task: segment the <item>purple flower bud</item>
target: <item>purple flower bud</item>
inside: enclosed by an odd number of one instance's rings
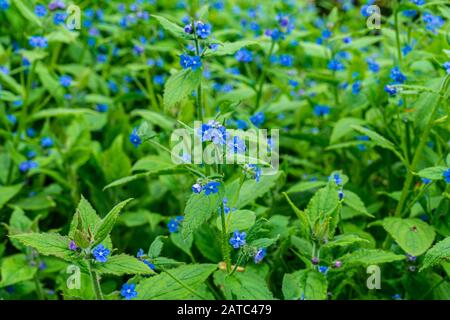
[[[342,201],[344,197],[344,194],[342,190],[338,191],[338,196],[340,201]]]
[[[314,265],[318,265],[319,263],[319,258],[315,257],[314,256],[311,260],[311,261]]]
[[[78,247],[77,246],[73,240],[71,240],[69,244],[69,249],[72,251],[76,251]]]
[[[407,254],[407,255],[407,260],[411,262],[417,261],[416,260],[417,257],[409,254]]]
[[[340,268],[342,266],[342,262],[340,260],[336,260],[334,263],[334,267],[336,268]]]

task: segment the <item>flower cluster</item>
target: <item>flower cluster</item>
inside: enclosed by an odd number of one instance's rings
[[[178,216],[174,219],[170,219],[167,225],[168,229],[170,233],[175,233],[179,231],[180,223],[183,221],[184,217],[182,216]]]

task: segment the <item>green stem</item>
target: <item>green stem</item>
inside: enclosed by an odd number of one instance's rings
[[[444,95],[447,89],[449,83],[450,77],[448,74],[444,80],[441,86],[440,93],[440,97],[435,105],[433,106],[430,117],[426,126],[422,134],[417,148],[410,166],[408,170],[407,176],[403,187],[400,199],[395,212],[395,216],[399,217],[402,215],[402,211],[408,196],[410,187],[413,181],[414,173],[417,169],[419,163],[423,154],[423,150],[426,145],[429,135],[434,124],[434,120]]]
[[[158,102],[156,98],[156,96],[152,80],[151,81],[151,76],[150,69],[149,69],[144,73],[149,99],[150,101],[153,106],[154,109],[157,110],[159,109]],[[147,59],[145,54],[143,55],[144,63],[145,64],[147,60]]]
[[[94,288],[94,292],[97,300],[104,300],[101,288],[100,283],[98,276],[94,270],[93,269],[93,265],[91,261],[89,260],[88,264],[89,272],[93,288]]]
[[[200,119],[203,123],[203,117],[202,98],[202,86],[201,81],[197,89],[196,104],[196,111],[198,119]],[[194,34],[194,38],[196,54],[197,56],[201,56],[200,55],[199,41],[196,33],[195,22],[192,22],[192,27]]]
[[[396,0],[395,4],[395,8],[394,19],[396,36],[397,52],[399,65],[401,65],[402,61],[402,54],[401,47],[400,34],[398,16],[399,12],[398,7],[398,3]]]
[[[266,75],[268,60],[269,62],[270,56],[271,56],[275,46],[275,41],[272,41],[270,49],[267,57],[266,58],[265,62],[264,62],[261,74],[259,81],[259,85],[257,90],[256,105],[255,110],[257,110],[259,108],[262,95],[263,88],[264,82]]]
[[[38,276],[37,272],[34,277],[34,281],[36,289],[36,293],[39,300],[44,300],[45,298],[42,289],[41,284],[38,277]]]
[[[231,264],[230,251],[227,239],[227,230],[225,218],[225,211],[223,203],[221,205],[221,215],[222,235],[222,252],[223,258],[226,264],[227,273],[230,273],[231,268]]]

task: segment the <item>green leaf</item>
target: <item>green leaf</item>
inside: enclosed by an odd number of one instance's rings
[[[318,58],[327,59],[331,58],[332,54],[330,49],[326,47],[325,46],[310,42],[301,42],[300,45],[303,49],[306,55]]]
[[[143,262],[132,256],[124,254],[120,254],[111,257],[104,263],[97,263],[95,266],[95,270],[100,274],[108,274],[117,276],[121,276],[127,274],[136,274],[141,275],[154,274],[153,270]]]
[[[94,209],[92,207],[90,203],[81,195],[81,198],[73,218],[70,227],[69,234],[69,238],[73,239],[75,232],[77,229],[87,234],[93,234],[95,229],[97,225],[101,220]],[[78,228],[80,221],[81,224],[80,228]]]
[[[361,125],[365,123],[365,121],[361,119],[357,118],[343,118],[336,122],[334,126],[330,139],[330,145],[333,144],[337,143],[340,139],[353,131],[352,127],[350,126],[355,125]]]
[[[258,45],[258,42],[257,42],[253,40],[239,40],[241,41],[230,42],[219,44],[217,50],[214,51],[208,50],[208,52],[204,55],[208,57],[217,56],[223,56],[235,54],[238,50],[244,47],[254,45]]]
[[[192,193],[186,205],[184,219],[182,223],[182,227],[181,232],[185,240],[190,235],[205,222],[210,218],[213,213],[216,213],[223,198],[223,187],[220,185],[218,193],[206,195],[205,192],[199,193],[201,194]]]
[[[68,238],[55,233],[27,233],[23,234],[11,235],[10,238],[17,240],[26,246],[30,246],[37,250],[40,254],[45,255],[49,255],[58,257],[67,261],[71,261],[73,256],[71,251],[69,249],[69,242],[70,242]]]
[[[339,202],[338,193],[336,186],[332,183],[328,183],[327,186],[317,191],[311,199],[307,206],[306,213],[309,219],[308,219],[313,225],[316,220],[321,219],[321,220],[329,216],[334,212],[337,207]]]
[[[369,217],[374,218],[374,216],[369,213],[366,207],[363,202],[358,195],[350,191],[346,190],[344,192],[344,204],[348,206],[359,213],[365,215]]]
[[[12,77],[2,72],[0,72],[0,82],[4,84],[7,87],[22,97],[25,95],[23,87]],[[4,94],[2,91],[2,95]]]
[[[98,112],[85,108],[76,108],[72,109],[58,108],[53,109],[49,109],[41,110],[41,111],[34,113],[31,117],[31,119],[36,120],[44,119],[48,118],[57,117],[71,117],[79,115],[96,115],[99,113]]]
[[[164,17],[156,15],[150,15],[154,18],[160,23],[163,28],[177,38],[185,39],[187,40],[191,40],[192,36],[184,32],[184,29],[176,24],[170,21]]]
[[[45,87],[49,94],[59,101],[63,101],[64,92],[63,88],[55,78],[55,77],[50,74],[46,66],[40,61],[39,60],[36,64],[36,72],[43,86]]]
[[[311,225],[309,221],[309,219],[306,213],[298,208],[291,200],[288,196],[287,193],[283,193],[289,204],[299,219],[300,221],[300,233],[303,237],[308,238],[310,237],[311,229]]]
[[[240,231],[249,229],[250,227],[254,225],[256,219],[256,215],[253,211],[247,210],[238,210],[234,211],[230,211],[226,216],[226,230],[231,231],[238,230]],[[217,227],[221,232],[222,228],[221,217],[219,216],[216,220]]]
[[[201,81],[201,69],[195,70],[194,72],[191,68],[187,69],[181,70],[171,75],[165,84],[163,101],[164,99],[164,107],[168,109],[180,102],[193,92],[200,85]]]
[[[152,124],[168,131],[173,130],[174,127],[176,122],[171,118],[163,114],[158,113],[150,110],[139,109],[137,110],[133,110],[131,114],[131,116],[139,116],[146,120]]]
[[[421,178],[425,178],[433,180],[440,180],[444,178],[443,174],[448,168],[440,166],[435,166],[437,167],[432,167],[424,169],[418,172],[418,174]]]
[[[101,156],[101,167],[107,182],[110,182],[123,177],[129,175],[131,171],[131,163],[128,156],[123,150],[123,135],[118,135],[111,145],[111,147],[104,151]]]
[[[15,6],[27,22],[31,22],[37,26],[42,28],[42,24],[38,17],[24,4],[22,0],[13,0],[13,2]]]
[[[267,175],[261,176],[259,183],[253,179],[245,181],[242,186],[240,190],[238,200],[234,206],[239,209],[251,203],[258,198],[262,196],[275,186],[277,182],[281,175],[280,172],[274,175]],[[227,185],[226,191],[228,199],[234,199],[234,194],[238,192],[239,183],[239,179],[235,179],[230,185]]]
[[[343,45],[341,49],[344,50],[352,49],[357,50],[364,48],[365,48],[378,42],[382,40],[384,38],[380,36],[367,36],[365,37],[360,37],[354,40],[351,43]]]
[[[173,244],[184,252],[188,255],[191,256],[191,249],[193,242],[193,237],[191,233],[185,240],[179,232],[175,232],[177,233],[172,233],[170,234],[170,238]]]
[[[231,276],[227,276],[227,272],[220,270],[214,273],[214,281],[221,289],[227,299],[240,300],[270,300],[274,298],[268,287],[263,277],[262,276],[250,270],[243,272],[236,272]]]
[[[368,136],[375,144],[382,148],[384,148],[393,151],[399,158],[403,160],[403,158],[399,152],[398,152],[393,143],[385,138],[379,134],[371,130],[358,125],[353,125],[350,127],[364,135]]]
[[[14,203],[14,206],[17,206],[27,211],[38,211],[43,210],[57,206],[55,205],[57,204],[53,201],[52,197],[42,194],[39,194],[34,196],[20,199]]]
[[[170,158],[164,156],[154,155],[150,155],[138,160],[132,167],[132,171],[145,171],[149,174],[155,174],[174,173],[177,165],[172,162]]]
[[[297,300],[301,299],[310,300],[327,300],[327,288],[328,286],[326,276],[323,274],[313,270],[300,270],[290,274],[285,274],[283,280],[282,289],[285,300]]]
[[[327,183],[323,181],[303,181],[296,184],[290,188],[288,189],[287,193],[299,193],[307,191],[313,189],[319,188],[325,186]]]
[[[376,249],[360,249],[352,253],[346,255],[340,259],[344,266],[352,266],[361,265],[366,266],[379,264],[386,263],[403,260],[405,259],[405,255],[400,255],[387,251],[380,250]]]
[[[383,227],[393,238],[405,252],[414,256],[418,256],[424,253],[433,243],[435,236],[434,228],[423,221],[419,219],[404,219],[391,217],[383,219]]]
[[[328,248],[339,247],[343,247],[351,245],[356,243],[363,242],[369,242],[368,240],[361,238],[358,235],[354,234],[344,234],[334,237],[332,241],[330,241],[324,245],[322,246]]]
[[[163,236],[157,236],[152,243],[149,248],[148,253],[148,257],[152,259],[159,257],[163,248],[164,244],[162,240],[162,239],[166,237]]]
[[[1,262],[1,275],[0,288],[8,286],[25,281],[33,279],[37,269],[36,267],[31,267],[26,255],[22,254],[15,254],[2,259]]]
[[[113,228],[120,213],[123,208],[133,199],[131,198],[121,202],[114,207],[101,221],[95,231],[94,237],[94,241],[93,246],[95,246],[103,241],[109,234]]]
[[[156,276],[143,280],[137,285],[136,290],[138,293],[137,299],[144,300],[165,300],[186,299],[193,294],[190,290],[197,291],[210,275],[213,272],[218,268],[215,264],[194,264],[177,267],[176,269],[170,269],[170,276],[166,271]]]
[[[421,267],[420,271],[444,262],[450,262],[450,237],[448,237],[443,240],[437,243],[431,248],[427,251],[424,258],[422,267]]]
[[[7,186],[0,186],[0,209],[2,209],[4,205],[20,192],[23,186],[23,184],[15,184],[17,185]]]

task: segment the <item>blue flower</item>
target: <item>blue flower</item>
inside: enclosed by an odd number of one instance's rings
[[[168,229],[170,233],[174,233],[178,232],[179,226],[181,222],[184,218],[182,216],[178,216],[174,218],[176,219],[170,219],[167,225]]]
[[[10,6],[9,2],[6,0],[0,0],[0,10],[5,10],[9,8]]]
[[[339,61],[335,59],[332,59],[328,64],[327,66],[329,70],[334,71],[341,71],[345,69],[344,65]]]
[[[336,184],[338,186],[342,185],[342,179],[339,173],[335,173],[332,178]]]
[[[445,183],[450,183],[450,168],[446,170],[443,174],[444,180],[447,182]]]
[[[407,9],[409,10],[404,10],[402,13],[405,17],[412,18],[416,16],[417,15],[417,11],[412,9]]]
[[[419,6],[421,6],[425,4],[425,0],[410,0],[410,2]]]
[[[155,270],[155,265],[153,264],[149,261],[145,259],[143,261],[150,269]]]
[[[200,56],[193,56],[191,62],[191,66],[192,70],[196,70],[202,66],[202,64]]]
[[[245,164],[244,167],[245,171],[249,174],[254,178],[257,183],[258,181],[259,183],[262,172],[262,170],[258,165],[254,164]]]
[[[288,67],[292,67],[293,63],[293,57],[291,55],[284,54],[279,56],[279,61],[282,66]]]
[[[34,48],[47,48],[48,46],[48,42],[46,38],[41,36],[32,36],[31,38],[30,36],[29,44]]]
[[[240,154],[243,154],[246,150],[246,146],[245,141],[241,139],[237,136],[233,136],[231,139],[227,139],[227,142],[228,152]]]
[[[317,105],[314,107],[314,111],[313,111],[316,116],[324,116],[330,114],[331,110],[332,109],[328,106],[324,105]]]
[[[136,44],[137,45],[134,45],[133,49],[133,53],[138,56],[143,54],[145,50],[144,47],[141,46]]]
[[[261,248],[259,249],[258,249],[254,257],[254,263],[257,264],[261,262],[266,255],[267,253],[265,248]]]
[[[184,69],[192,68],[192,70],[196,70],[202,66],[202,64],[201,60],[199,56],[193,56],[193,57],[188,55],[182,54],[180,57],[180,64],[183,68]]]
[[[136,297],[137,296],[137,292],[135,289],[136,285],[134,284],[132,284],[124,283],[121,289],[121,294],[126,300],[130,300]]]
[[[404,83],[407,79],[405,75],[400,71],[399,67],[395,67],[391,69],[390,74],[391,79],[394,81],[394,84],[400,84]]]
[[[421,178],[422,182],[426,185],[431,183],[433,181],[431,179],[425,178]]]
[[[145,254],[143,249],[141,248],[140,248],[137,253],[136,256],[138,258],[140,258],[144,256]]]
[[[61,85],[66,88],[70,86],[72,82],[72,77],[71,77],[67,75],[64,75],[59,78],[59,80]]]
[[[184,31],[184,32],[188,34],[192,34],[193,32],[192,24],[187,24],[186,26],[185,24]]]
[[[106,104],[97,104],[96,106],[96,110],[99,112],[103,113],[108,111],[108,105]]]
[[[326,274],[329,268],[326,266],[319,266],[318,269],[320,273]]]
[[[272,40],[274,41],[283,40],[285,37],[284,33],[278,29],[276,28],[272,30],[268,29],[265,31],[265,35],[271,37]]]
[[[108,257],[110,253],[110,250],[103,245],[102,244],[98,244],[93,250],[92,253],[96,261],[104,263],[105,262],[107,262]]]
[[[339,201],[342,201],[344,198],[344,193],[341,189],[340,191],[339,189],[338,194]]]
[[[48,7],[50,11],[54,11],[58,9],[65,9],[65,5],[63,1],[61,0],[56,0],[52,2],[48,5]]]
[[[392,296],[392,299],[397,300],[402,300],[401,295],[400,294],[396,294]]]
[[[211,33],[211,25],[208,23],[205,24],[199,21],[196,24],[196,32],[199,37],[203,39],[206,39]]]
[[[44,148],[51,148],[53,145],[54,144],[52,139],[49,137],[43,137],[41,140],[41,146]]]
[[[239,233],[239,232],[240,231],[236,230],[233,235],[230,239],[229,242],[233,247],[233,248],[238,249],[238,248],[244,246],[246,243],[246,239],[245,241],[246,236],[246,232]]]
[[[137,132],[137,131],[136,127],[132,132],[129,138],[130,141],[134,146],[136,148],[142,143],[141,139]]]
[[[450,74],[450,61],[448,61],[444,63],[443,66],[447,73]]]
[[[380,65],[373,59],[370,58],[366,60],[367,64],[370,71],[375,73],[379,72],[380,68]]]
[[[437,29],[439,29],[443,26],[445,21],[444,20],[443,18],[439,16],[435,16],[430,13],[424,13],[422,19],[425,22],[426,26],[426,30],[430,31],[435,34],[437,33]]]
[[[395,96],[397,93],[397,89],[391,85],[386,85],[384,88],[385,91],[391,96]]]
[[[247,63],[252,61],[253,59],[253,57],[252,52],[245,48],[242,48],[235,53],[235,57],[238,62],[242,62]]]
[[[201,128],[198,129],[198,133],[202,138],[202,142],[208,141],[212,141],[214,144],[218,145],[222,145],[225,143],[226,137],[226,128],[216,121],[213,120],[208,122],[208,124],[202,124]]]
[[[53,20],[55,25],[59,25],[64,24],[66,20],[68,15],[64,12],[57,12],[56,14],[55,12],[54,18]]]
[[[252,116],[250,117],[250,121],[256,126],[258,127],[264,123],[265,121],[265,114],[262,112],[257,112]]]
[[[235,122],[237,128],[242,130],[246,130],[248,127],[248,125],[246,121],[239,119]]]
[[[359,80],[355,82],[352,86],[352,93],[355,95],[359,94],[359,93],[361,90],[361,80],[360,82]]]
[[[41,4],[39,4],[35,6],[35,11],[34,9],[35,14],[39,17],[43,17],[47,14],[47,10],[45,6]]]
[[[37,168],[38,166],[39,165],[35,162],[30,160],[29,161],[25,161],[19,164],[19,170],[23,173],[24,173],[34,168]]]
[[[17,119],[16,116],[15,116],[12,114],[8,114],[7,117],[8,121],[13,125],[15,125],[17,123]]]
[[[192,186],[192,191],[197,194],[201,193],[202,189],[203,190],[202,186],[198,183],[197,183],[193,185]]]
[[[218,187],[220,186],[220,182],[214,181],[210,181],[212,182],[209,182],[203,187],[203,191],[204,189],[206,195],[214,194],[218,193]]]

